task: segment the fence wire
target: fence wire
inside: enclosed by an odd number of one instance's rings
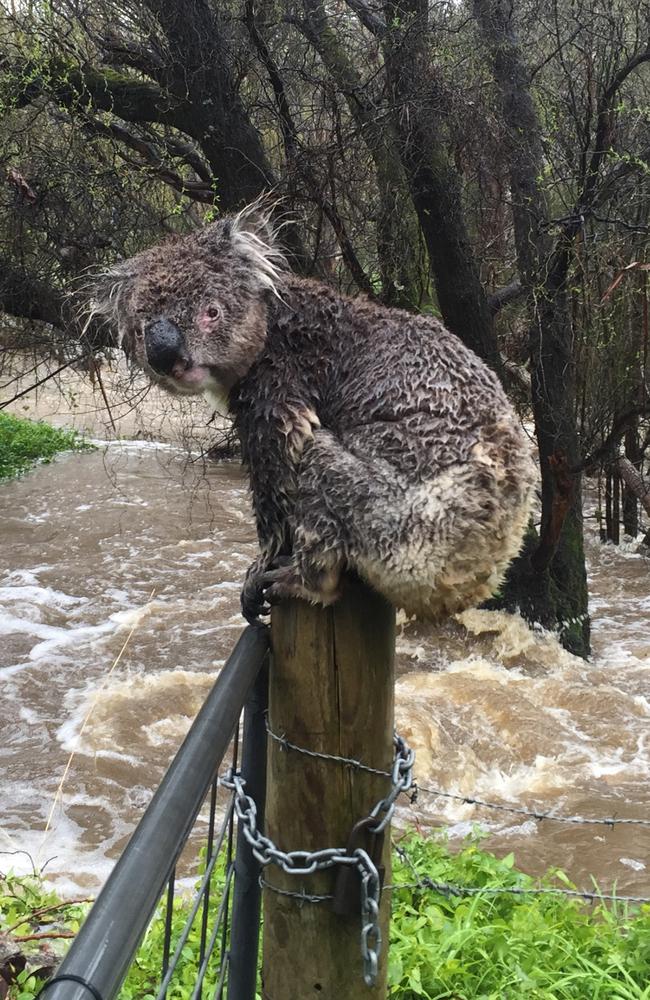
[[[216,830],[216,816],[219,782],[216,777],[210,788],[208,824],[204,871],[191,900],[187,902],[189,908],[183,925],[174,942],[174,950],[172,955],[173,915],[176,886],[176,867],[171,874],[166,895],[163,952],[160,985],[155,996],[157,1000],[164,1000],[176,974],[182,967],[186,945],[200,915],[198,966],[189,1000],[200,1000],[206,976],[216,956],[214,1000],[221,1000],[230,962],[230,955],[227,947],[232,883],[235,872],[233,854],[234,814],[234,796],[229,794],[221,825]],[[221,899],[210,929],[210,900],[217,862],[224,857],[224,881],[220,887]],[[239,726],[233,742],[232,766],[236,768],[239,746]]]
[[[383,891],[396,892],[407,890],[433,891],[448,897],[493,896],[505,895],[520,896],[553,896],[580,899],[587,902],[612,902],[642,904],[650,903],[650,896],[630,895],[602,892],[597,889],[589,890],[548,887],[531,887],[519,886],[499,887],[463,886],[435,880],[419,874],[405,850],[393,843],[393,849],[411,869],[415,876],[414,880],[384,885]],[[405,794],[413,804],[421,792],[432,796],[454,800],[465,804],[523,816],[540,822],[544,821],[585,826],[594,825],[609,827],[624,825],[650,828],[650,820],[636,817],[585,817],[562,814],[489,801],[414,783]],[[391,770],[372,767],[357,759],[308,749],[292,742],[285,735],[272,731],[267,714],[265,721],[267,736],[279,744],[286,751],[340,765],[354,770],[390,777]],[[303,888],[293,891],[280,888],[261,875],[259,884],[267,890],[296,900],[300,905],[329,903],[333,898],[332,894],[313,894]]]
[[[628,825],[650,828],[650,819],[614,816],[603,818],[594,818],[563,814],[535,809],[530,809],[512,804],[491,802],[481,798],[445,791],[441,789],[423,785],[416,781],[408,793],[411,802],[415,802],[420,793],[455,801],[465,804],[518,815],[535,820],[580,825],[597,825],[609,827]],[[354,770],[390,777],[390,770],[372,767],[356,759],[311,750],[300,746],[290,741],[282,734],[275,733],[266,718],[266,730],[268,737],[280,744],[287,751],[291,751],[309,757],[337,763]]]
[[[578,825],[597,825],[609,827],[628,825],[650,828],[650,820],[641,818],[612,816],[603,818],[585,817],[573,815],[564,815],[554,812],[541,811],[503,803],[495,803],[472,796],[465,796],[459,793],[446,792],[440,789],[421,785],[417,782],[417,793],[423,792],[432,796],[457,801],[465,804],[522,816],[536,820]]]

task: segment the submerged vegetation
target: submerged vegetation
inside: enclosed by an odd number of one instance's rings
[[[74,431],[57,429],[45,423],[31,421],[0,412],[0,480],[7,479],[24,472],[39,461],[48,463],[59,451],[82,450],[92,447]]]
[[[554,869],[539,883],[516,869],[512,854],[500,860],[472,842],[454,856],[442,840],[410,836],[399,845],[393,864],[393,884],[406,887],[394,890],[389,963],[389,997],[396,1000],[649,1000],[650,986],[650,904],[631,909],[623,903],[586,903],[557,894],[541,895],[492,891],[539,887],[572,888],[563,872]],[[53,964],[50,944],[61,955],[67,939],[77,930],[84,911],[81,902],[64,903],[36,876],[6,876],[0,877],[0,941],[9,945],[1,954],[13,954],[0,969],[0,996],[3,980],[11,985],[8,1000],[33,1000]],[[119,1000],[150,1000],[159,981],[164,931],[164,907],[151,924],[121,992]],[[168,991],[169,1000],[187,1000],[197,969],[200,928],[195,925],[184,948],[181,963]],[[453,896],[434,889],[432,883],[484,888],[488,892],[469,896]],[[173,931],[177,939],[190,905],[181,896],[174,902]],[[211,897],[212,919],[216,915],[224,880],[221,867]],[[207,979],[205,994],[210,995],[215,983],[215,971]]]

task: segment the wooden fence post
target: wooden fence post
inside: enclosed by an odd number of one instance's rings
[[[388,602],[356,579],[349,578],[340,601],[330,609],[315,608],[302,601],[287,602],[273,610],[271,631],[272,649],[269,700],[270,729],[296,744],[320,752],[355,758],[375,767],[389,770],[393,755],[395,614]],[[264,889],[263,1000],[379,1000],[385,999],[390,899],[383,893],[380,915],[383,944],[376,986],[369,987],[364,984],[360,937],[360,915],[337,916],[327,903],[308,903]],[[284,851],[345,847],[352,828],[390,789],[390,779],[286,750],[272,738],[269,742],[266,823],[267,835]],[[287,874],[273,864],[264,869],[265,880],[280,889],[315,894],[331,894],[335,875],[331,870],[303,877]],[[390,831],[387,827],[382,860],[390,879]]]

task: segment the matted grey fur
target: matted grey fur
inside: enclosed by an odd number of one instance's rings
[[[529,512],[535,475],[529,442],[494,373],[436,319],[380,306],[362,297],[351,299],[318,282],[287,272],[266,213],[255,206],[237,216],[223,218],[200,231],[161,244],[115,267],[97,282],[91,311],[114,325],[119,342],[156,382],[175,394],[203,393],[223,399],[234,419],[249,471],[261,553],[249,571],[242,595],[244,614],[251,620],[268,611],[268,604],[292,595],[328,605],[337,599],[342,572],[353,570],[405,611],[430,618],[452,613],[487,598],[497,587],[509,562],[519,550]]]

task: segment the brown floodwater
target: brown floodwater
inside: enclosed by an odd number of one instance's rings
[[[240,581],[256,549],[245,480],[237,463],[206,466],[177,447],[136,441],[107,443],[94,452],[64,456],[0,488],[0,675],[3,737],[0,743],[0,852],[25,852],[67,892],[97,888],[107,875],[242,628],[238,600]],[[417,750],[417,780],[427,788],[568,815],[650,817],[650,562],[629,543],[618,549],[602,545],[590,534],[588,545],[593,623],[593,659],[588,663],[564,653],[554,636],[528,628],[519,617],[474,610],[440,628],[404,623],[398,632],[397,726]],[[399,824],[415,823],[423,829],[444,826],[453,845],[481,824],[489,847],[502,854],[513,850],[519,865],[535,874],[552,865],[563,867],[577,884],[591,889],[593,875],[602,888],[650,895],[650,828],[566,825],[484,810],[422,791],[416,804],[400,810]],[[31,869],[29,857],[19,853],[0,857],[1,868]],[[132,629],[131,639],[117,666],[112,665]]]

